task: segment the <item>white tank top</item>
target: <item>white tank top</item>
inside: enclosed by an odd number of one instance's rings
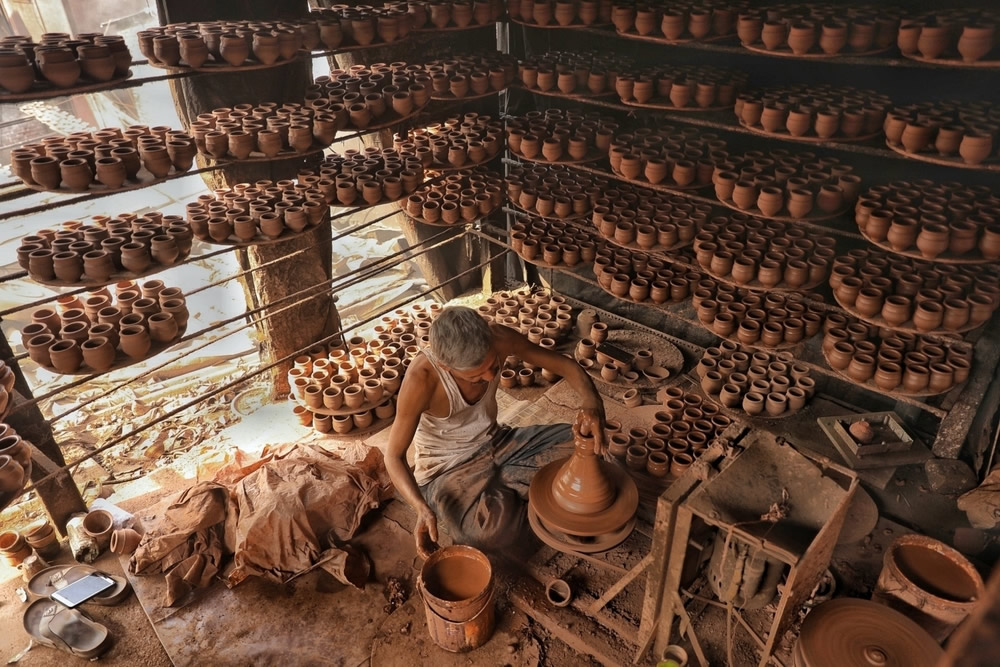
[[[425,485],[437,476],[467,460],[492,438],[497,429],[497,408],[496,394],[499,383],[499,373],[493,378],[482,397],[475,403],[470,405],[463,397],[453,376],[438,365],[427,349],[423,353],[437,373],[449,401],[449,413],[447,417],[437,417],[426,412],[422,414],[411,444],[415,445],[415,479],[418,485]]]

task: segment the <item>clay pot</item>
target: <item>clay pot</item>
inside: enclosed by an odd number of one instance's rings
[[[118,530],[113,531],[110,541],[110,550],[114,553],[121,555],[130,555],[136,550],[142,538],[141,534],[130,528]]]
[[[160,344],[168,343],[174,340],[178,333],[178,326],[171,313],[159,312],[151,315],[148,319],[149,335],[153,342]]]
[[[923,256],[929,259],[933,259],[948,249],[949,241],[949,230],[947,226],[938,224],[929,224],[922,227],[916,239],[916,245]]]
[[[8,531],[0,534],[0,551],[10,567],[16,567],[22,563],[32,552],[31,548],[19,533],[12,531]]]
[[[152,343],[149,333],[146,328],[140,325],[130,325],[122,328],[120,332],[120,346],[123,352],[133,360],[139,360],[145,358],[149,351]]]
[[[83,532],[96,541],[101,550],[107,548],[110,544],[112,534],[114,530],[114,520],[112,515],[108,511],[99,509],[88,512],[84,518],[83,523]]]
[[[85,159],[70,158],[62,160],[59,165],[61,180],[64,186],[73,191],[79,192],[86,191],[93,180],[93,175],[89,165]]]
[[[959,146],[959,154],[965,163],[976,165],[981,163],[993,152],[993,136],[988,133],[983,133],[967,131],[964,135]]]
[[[80,347],[82,353],[82,357],[87,366],[97,372],[104,372],[111,368],[115,361],[117,351],[108,338],[102,337],[92,337],[82,343]]]
[[[79,368],[83,361],[82,355],[79,344],[74,340],[61,340],[52,345],[48,350],[50,361],[56,372],[68,374],[75,373]]]
[[[915,328],[921,331],[931,331],[939,328],[942,326],[944,307],[939,303],[924,300],[918,302],[913,315],[913,321]]]
[[[10,92],[15,94],[25,92],[33,85],[35,78],[35,72],[33,67],[25,59],[21,59],[22,64],[13,64],[0,66],[0,86]]]
[[[250,47],[244,38],[234,33],[226,33],[222,35],[220,43],[220,53],[223,59],[231,66],[239,66],[244,64],[250,54]]]

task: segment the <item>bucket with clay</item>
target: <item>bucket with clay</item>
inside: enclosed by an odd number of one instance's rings
[[[486,643],[492,635],[495,627],[494,583],[490,561],[480,550],[464,545],[454,545],[439,549],[425,561],[417,581],[417,587],[423,599],[430,637],[436,644],[447,651],[460,652],[472,650]]]
[[[923,627],[938,642],[944,641],[969,613],[984,593],[984,582],[974,566],[956,550],[940,541],[916,534],[899,537],[886,552],[882,569],[872,599],[901,612]]]

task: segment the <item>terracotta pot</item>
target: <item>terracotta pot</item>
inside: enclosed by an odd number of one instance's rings
[[[87,161],[82,159],[72,158],[62,160],[59,165],[61,180],[64,186],[70,190],[79,192],[86,191],[93,180],[93,174]]]
[[[103,372],[108,370],[114,364],[117,352],[110,340],[104,337],[93,337],[83,342],[81,346],[82,357],[87,366],[97,372]]]
[[[227,33],[222,35],[220,43],[220,53],[223,59],[231,66],[239,66],[244,64],[250,54],[250,47],[244,38],[234,33]]]
[[[992,135],[988,133],[980,133],[967,131],[964,135],[959,146],[959,154],[965,163],[977,165],[983,162],[993,151],[994,144]]]
[[[922,301],[917,303],[913,316],[914,327],[921,331],[931,331],[941,327],[943,320],[943,306],[936,302]]]
[[[142,538],[141,534],[130,528],[114,530],[110,540],[110,550],[114,553],[121,555],[130,555],[136,550]]]
[[[140,325],[124,326],[120,332],[120,346],[123,352],[132,359],[137,360],[143,359],[148,353],[152,343],[149,333],[146,328]]]
[[[75,373],[79,368],[82,363],[83,359],[79,344],[73,340],[61,340],[49,347],[48,352],[52,366],[58,373]]]
[[[107,548],[110,544],[112,534],[114,530],[114,522],[113,517],[108,511],[99,509],[88,512],[84,518],[83,523],[83,529],[86,534],[97,542],[98,546],[102,549]]]

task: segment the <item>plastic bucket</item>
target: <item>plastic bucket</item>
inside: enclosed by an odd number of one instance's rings
[[[430,637],[439,647],[452,652],[468,651],[484,644],[492,636],[495,626],[493,573],[489,559],[477,549],[462,544],[439,549],[424,563],[417,581],[417,587],[423,599]]]

